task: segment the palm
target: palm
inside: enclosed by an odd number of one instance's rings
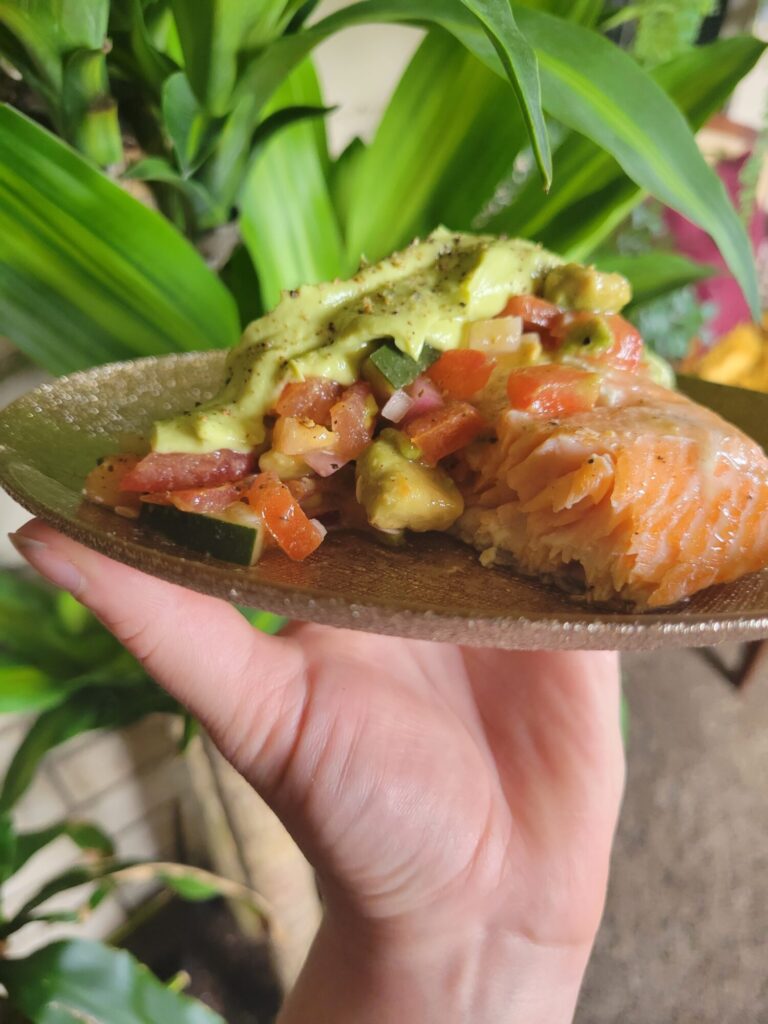
[[[544,942],[579,942],[592,935],[601,910],[609,850],[624,776],[618,725],[617,672],[612,654],[504,653],[385,638],[304,625],[291,631],[291,643],[301,651],[302,669],[274,729],[240,740],[236,760],[289,824],[333,893],[340,899],[353,892],[355,908],[371,918],[406,921],[438,906],[449,920],[480,904],[502,917],[505,925]],[[496,906],[499,890],[509,894],[503,907]]]

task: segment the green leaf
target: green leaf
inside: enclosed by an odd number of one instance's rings
[[[509,5],[509,0],[462,0],[463,5],[478,18],[492,42],[520,105],[546,190],[550,186],[552,178],[552,157],[547,129],[542,108],[540,80],[536,55],[523,34],[518,27]]]
[[[226,222],[229,212],[217,203],[202,183],[192,178],[186,178],[173,168],[169,162],[159,157],[146,157],[131,165],[122,176],[125,180],[137,180],[167,184],[180,193],[188,202],[194,216],[196,230],[206,230]]]
[[[757,315],[759,307],[756,273],[748,237],[717,175],[707,165],[682,114],[661,89],[628,55],[596,32],[525,7],[514,8],[518,25],[538,55],[545,111],[572,129],[582,133],[612,154],[632,180],[671,207],[684,214],[712,235]],[[426,21],[441,24],[498,74],[507,76],[496,51],[469,12],[447,0],[408,2],[401,0],[365,0],[332,15],[312,27],[278,41],[254,61],[239,88],[249,91],[253,105],[270,92],[318,42],[342,28],[368,21]]]
[[[240,199],[240,225],[243,238],[258,274],[263,305],[268,309],[278,301],[281,290],[345,275],[349,268],[323,167],[324,155],[321,150],[315,124],[299,123],[286,128],[266,143],[253,165],[244,185]],[[313,66],[308,62],[296,69],[273,97],[270,110],[299,105],[319,105],[320,92]]]
[[[386,109],[371,145],[345,154],[331,186],[345,213],[348,254],[353,262],[363,255],[375,261],[442,222],[457,230],[468,229],[512,164],[527,136],[520,113],[511,106],[508,85],[474,57],[449,34],[438,29],[431,31],[415,54]]]
[[[4,240],[0,258],[0,330],[32,358],[56,374],[112,360],[148,354],[227,346],[238,337],[237,313],[230,296],[195,251],[166,221],[134,200],[50,134],[9,107],[0,107],[0,234]]]
[[[17,837],[14,854],[11,864],[11,875],[18,871],[38,852],[61,837],[68,837],[83,851],[95,853],[102,857],[110,857],[114,855],[114,845],[109,836],[97,827],[85,822],[69,822],[65,821],[36,832],[20,833]]]
[[[55,596],[55,607],[58,620],[69,635],[80,636],[90,627],[94,625],[94,617],[88,609],[71,594],[65,591],[58,591]]]
[[[0,961],[0,980],[7,990],[10,1003],[34,1024],[104,1024],[224,1024],[224,1019],[200,1003],[167,988],[128,952],[115,950],[99,943],[82,940],[69,940],[52,944],[23,959]]]
[[[172,142],[179,166],[185,176],[195,171],[208,155],[215,143],[223,120],[210,117],[195,97],[186,74],[178,72],[168,77],[162,86],[162,111],[164,123]]]
[[[105,52],[100,48],[96,50],[79,49],[69,54],[65,60],[62,99],[65,127],[64,134],[79,150],[99,165],[104,167],[121,162],[123,155],[122,138],[116,104],[110,95]]]
[[[284,19],[286,4],[280,0],[260,0],[259,4],[248,0],[208,0],[203,5],[197,0],[171,0],[185,58],[186,70],[193,89],[201,104],[211,115],[220,116],[230,110],[232,93],[238,78],[238,63],[241,52],[256,50],[267,42],[272,35],[277,33]]]
[[[707,231],[718,245],[724,259],[741,286],[756,317],[761,314],[755,266],[749,239],[719,177],[706,163],[682,114],[654,80],[644,73],[629,56],[598,34],[539,12],[523,9],[519,10],[519,24],[539,55],[546,110],[572,129],[585,135],[610,152],[636,183]]]
[[[99,728],[116,728],[128,725],[152,712],[171,712],[178,709],[178,705],[154,684],[148,683],[143,686],[90,688],[76,693],[63,704],[43,712],[32,725],[14,755],[0,790],[0,813],[10,810],[28,788],[43,757],[51,750],[76,735]]]
[[[0,819],[0,893],[4,884],[15,873],[16,854],[18,839],[9,814],[1,814]],[[0,908],[0,921],[2,918],[2,912]]]
[[[629,178],[610,154],[585,137],[572,132],[554,154],[557,173],[550,196],[543,196],[535,176],[529,175],[511,202],[484,223],[485,230],[537,239],[547,246],[574,259],[584,259],[606,238],[643,196],[643,190]],[[744,36],[722,40],[698,49],[654,70],[653,77],[689,119],[694,128],[700,127],[723,103],[738,82],[754,65],[765,47],[760,41]]]
[[[275,635],[282,630],[289,620],[283,617],[270,612],[256,610],[249,608],[238,608],[242,613],[252,626],[262,632],[271,635]]]
[[[653,251],[634,255],[607,254],[596,258],[595,263],[600,269],[619,273],[628,278],[632,286],[633,294],[632,303],[637,304],[647,302],[709,277],[718,272],[717,268],[690,260],[675,252]]]
[[[0,714],[23,713],[40,710],[62,702],[66,692],[60,682],[34,666],[21,664],[0,664]]]

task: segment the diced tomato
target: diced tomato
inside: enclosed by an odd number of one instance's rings
[[[600,375],[571,366],[555,364],[548,364],[520,369],[512,372],[507,380],[507,392],[511,407],[545,417],[559,417],[590,410],[595,406],[600,392]]]
[[[425,461],[433,466],[448,455],[459,450],[474,441],[487,426],[483,418],[475,407],[463,401],[451,401],[442,407],[411,422],[406,428],[406,433],[420,450]]]
[[[276,406],[278,415],[309,419],[330,428],[331,423],[330,414],[332,406],[340,399],[344,387],[335,381],[320,377],[311,377],[302,382],[292,382],[285,385]]]
[[[519,295],[511,297],[499,317],[521,317],[526,330],[548,330],[563,311],[558,306],[542,298],[532,295]]]
[[[127,474],[133,470],[140,461],[139,455],[123,454],[105,457],[87,476],[84,487],[84,494],[91,501],[111,508],[124,510],[126,514],[138,514],[139,506],[136,494],[126,491],[124,481]]]
[[[427,371],[429,378],[449,397],[460,400],[469,399],[483,388],[489,380],[494,364],[483,352],[470,349],[459,349],[445,352],[439,358]]]
[[[638,329],[623,317],[617,314],[599,314],[600,317],[608,323],[615,340],[611,347],[587,357],[600,363],[631,371],[636,370],[642,360],[644,343]],[[559,344],[565,339],[571,329],[595,319],[596,314],[585,312],[563,312],[550,329],[552,337],[556,338]]]
[[[323,535],[308,518],[287,486],[271,473],[261,473],[255,479],[248,493],[248,502],[261,517],[267,529],[277,544],[291,559],[299,561],[305,559],[319,546],[323,539]]]
[[[219,513],[240,500],[247,492],[252,482],[251,478],[247,477],[236,483],[229,483],[211,488],[191,489],[166,492],[165,497],[169,503],[183,511],[203,514]]]
[[[363,382],[359,382],[345,389],[340,399],[331,409],[331,423],[333,432],[338,436],[334,451],[344,461],[356,459],[372,441],[378,408],[369,385]]]
[[[243,478],[254,470],[257,458],[251,453],[240,453],[225,449],[205,454],[151,453],[144,458],[124,477],[122,485],[125,490],[136,492],[156,492],[209,487]]]

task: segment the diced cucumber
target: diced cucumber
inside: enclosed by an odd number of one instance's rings
[[[246,525],[224,518],[185,512],[174,507],[144,503],[141,516],[142,522],[162,533],[179,544],[222,560],[246,566],[254,565],[260,558],[264,543],[264,529],[260,526]]]
[[[386,400],[394,391],[407,387],[438,358],[440,354],[425,344],[417,361],[398,349],[392,341],[384,341],[365,362],[362,369],[363,376],[368,380],[378,398]]]

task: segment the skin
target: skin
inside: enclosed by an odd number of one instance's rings
[[[325,905],[324,921],[304,969],[280,1016],[280,1024],[370,1022],[563,1024],[570,1021],[603,909],[610,852],[624,781],[617,660],[613,653],[560,652],[512,653],[382,637],[312,625],[296,625],[276,639],[260,635],[228,604],[167,584],[103,557],[33,521],[14,536],[19,551],[43,576],[75,594],[145,666],[155,679],[200,718],[222,751],[274,808],[317,870]]]

